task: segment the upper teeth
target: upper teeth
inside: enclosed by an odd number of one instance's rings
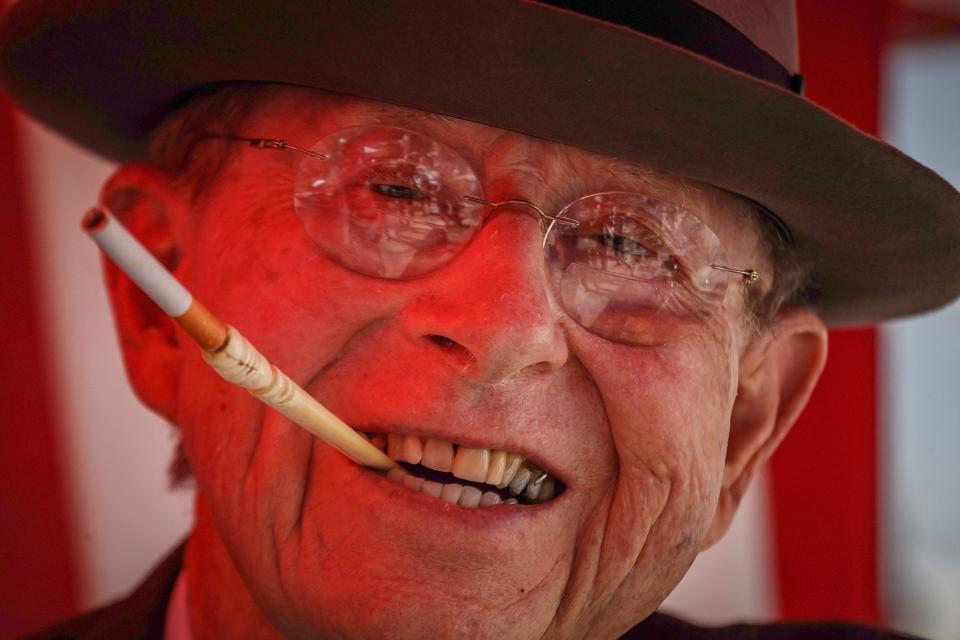
[[[553,498],[555,491],[555,480],[521,455],[496,449],[480,449],[457,445],[451,442],[434,438],[422,438],[418,436],[391,434],[373,434],[369,437],[373,444],[386,452],[391,459],[424,466],[439,471],[446,472],[465,480],[492,485],[500,489],[508,487],[511,494],[525,497],[528,502],[545,502]],[[462,499],[462,492],[451,502],[459,502],[467,506],[486,506],[499,502],[499,496],[492,492],[481,493],[473,487],[464,487],[454,484],[441,484],[428,481],[418,483],[419,478],[408,480],[395,473],[396,481],[406,483],[410,488],[432,495],[439,492],[444,499],[449,499],[459,486],[469,499]]]

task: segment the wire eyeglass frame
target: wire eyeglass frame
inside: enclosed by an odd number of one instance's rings
[[[491,210],[510,205],[524,206],[533,209],[541,221],[549,221],[544,232],[543,246],[545,246],[550,233],[557,223],[568,225],[575,227],[579,225],[577,221],[569,218],[548,214],[539,206],[529,201],[520,199],[513,199],[497,202],[488,200],[467,194],[462,196],[466,201],[491,207]],[[213,138],[244,142],[257,149],[292,150],[320,160],[327,160],[326,156],[308,149],[291,144],[282,138],[265,138],[218,134],[208,134]],[[760,281],[760,274],[757,270],[740,268],[725,265],[711,264],[712,269],[741,276],[744,286]]]

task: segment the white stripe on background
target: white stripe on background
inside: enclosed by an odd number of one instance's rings
[[[80,605],[86,608],[117,598],[142,579],[144,572],[184,535],[192,518],[192,497],[188,491],[168,492],[165,471],[174,441],[171,429],[158,417],[144,409],[130,391],[125,377],[100,272],[99,251],[78,226],[83,213],[97,201],[98,190],[114,167],[32,123],[21,119],[28,186],[36,215],[34,254],[42,259],[37,269],[46,291],[41,292],[46,321],[45,334],[51,338],[51,378],[57,386],[50,396],[57,399],[55,424],[61,425],[68,486],[64,494],[71,501],[74,545],[79,553]]]
[[[915,319],[889,324],[881,333],[881,397],[884,401],[881,463],[887,467],[881,513],[886,534],[881,538],[884,603],[892,625],[933,640],[955,640],[960,637],[960,508],[960,318],[960,301],[943,310]],[[892,48],[888,57],[885,103],[885,136],[894,144],[941,174],[956,187],[960,187],[960,36],[925,41],[907,41]]]

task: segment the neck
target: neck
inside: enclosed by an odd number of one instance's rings
[[[188,585],[188,603],[193,637],[197,640],[228,638],[282,638],[280,634],[259,609],[236,568],[214,524],[212,514],[198,491],[195,510],[195,524],[187,545],[184,562],[184,570]]]

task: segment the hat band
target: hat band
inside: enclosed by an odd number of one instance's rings
[[[670,2],[624,2],[620,0],[540,0],[544,3],[614,24],[618,24],[698,54],[759,79],[782,87],[798,94],[803,94],[803,77],[799,74],[791,74],[780,63],[720,16],[690,0],[674,0]]]

